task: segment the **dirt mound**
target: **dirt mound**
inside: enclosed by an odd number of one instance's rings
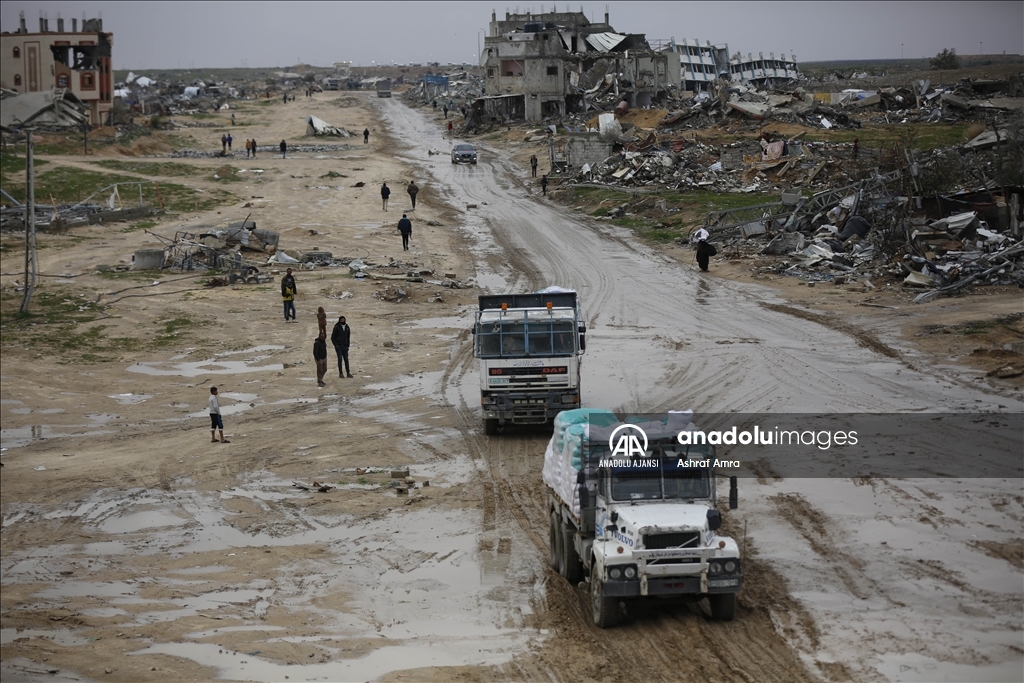
[[[624,114],[615,118],[622,124],[629,123],[638,128],[647,129],[654,129],[669,113],[665,110],[657,109],[631,109]],[[587,127],[597,129],[599,126],[599,115],[593,117],[586,122]]]

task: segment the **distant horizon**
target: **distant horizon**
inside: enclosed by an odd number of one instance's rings
[[[336,61],[350,61],[355,67],[433,62],[476,65],[493,10],[502,18],[505,10],[541,12],[556,9],[551,3],[510,7],[477,0],[466,2],[311,3],[173,2],[81,2],[53,0],[13,2],[0,4],[0,31],[16,31],[23,11],[29,31],[37,32],[40,15],[47,15],[54,29],[56,18],[103,18],[104,30],[113,34],[113,65],[116,70],[243,68],[276,68],[303,63],[327,69]],[[565,8],[582,12],[592,21],[603,21],[606,10],[611,24],[618,32],[645,34],[649,40],[688,39],[728,45],[730,53],[796,56],[797,63],[930,58],[948,47],[965,56],[1024,54],[1024,1],[990,0],[979,2],[855,2],[841,3],[773,2],[611,2],[571,4]]]

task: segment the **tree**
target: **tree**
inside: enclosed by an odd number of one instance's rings
[[[955,48],[951,49],[948,48],[943,50],[930,60],[931,70],[954,70],[960,68],[960,61],[956,53]]]

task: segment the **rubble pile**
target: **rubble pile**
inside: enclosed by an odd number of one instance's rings
[[[913,300],[919,304],[972,285],[1024,286],[1024,233],[1020,205],[1024,188],[1013,188],[1010,196],[985,190],[940,198],[938,203],[919,209],[911,200],[888,189],[895,176],[817,194],[809,198],[783,197],[783,201],[709,214],[704,225],[726,259],[755,259],[754,272],[800,277],[812,283],[825,281],[840,284],[862,283],[869,290],[886,278],[910,289],[925,289]],[[929,219],[928,213],[958,205],[984,207]]]

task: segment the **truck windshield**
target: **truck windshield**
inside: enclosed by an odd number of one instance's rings
[[[645,462],[651,466],[614,467],[609,468],[610,478],[610,491],[612,499],[618,501],[709,498],[711,495],[710,484],[711,469],[697,466],[686,466],[688,461],[705,460],[706,453],[696,453],[692,447],[689,456],[666,452],[660,456],[653,456]]]
[[[480,319],[476,329],[476,356],[483,358],[510,358],[534,356],[546,357],[557,356],[569,356],[576,353],[576,324],[574,319],[562,319],[554,318],[545,312],[532,313],[534,317],[523,314],[492,320]]]

